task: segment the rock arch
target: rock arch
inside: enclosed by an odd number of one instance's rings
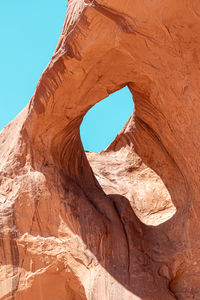
[[[19,116],[0,133],[1,232],[0,257],[2,299],[11,292],[13,299],[19,299],[30,283],[32,290],[39,275],[51,266],[55,266],[55,276],[60,277],[63,269],[74,275],[77,282],[77,292],[71,285],[75,299],[84,299],[83,291],[88,299],[161,299],[186,299],[190,296],[199,297],[199,282],[194,278],[194,274],[198,275],[199,223],[199,162],[199,89],[197,77],[199,73],[198,62],[200,26],[198,16],[199,4],[195,1],[144,1],[128,1],[123,5],[118,1],[99,1],[84,4],[84,8],[77,21],[69,24],[67,16],[59,42],[51,61],[42,75],[35,92],[29,104]],[[126,126],[111,145],[105,156],[112,150],[118,158],[123,158],[128,150],[131,163],[123,173],[131,172],[145,164],[147,173],[154,170],[164,183],[177,210],[176,214],[166,222],[156,226],[141,223],[126,197],[118,194],[105,194],[91,169],[80,140],[79,129],[82,118],[89,107],[126,85],[127,84],[135,99],[135,113]],[[155,194],[156,188],[149,196],[150,204]],[[67,289],[63,299],[68,299],[69,295]],[[119,187],[123,180],[118,176]]]

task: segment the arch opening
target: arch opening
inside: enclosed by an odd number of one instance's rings
[[[109,96],[105,99],[99,102],[90,109],[84,117],[82,123],[80,127],[80,132],[81,138],[83,145],[85,151],[99,152],[103,150],[109,146],[123,127],[130,117],[133,111],[134,105],[131,94],[127,86],[122,89],[116,92]]]
[[[132,134],[128,131],[134,123],[134,114],[131,115],[134,105],[132,99],[132,95],[127,86],[103,100],[99,102],[90,109],[85,116],[80,127],[80,134],[86,155],[94,174],[105,194],[112,198],[124,197],[131,206],[135,214],[144,224],[148,225],[157,226],[172,218],[176,211],[168,190],[159,175],[146,165],[134,150],[134,144]],[[112,114],[117,118],[109,119]],[[118,119],[121,113],[122,118]],[[123,108],[125,111],[123,115]]]

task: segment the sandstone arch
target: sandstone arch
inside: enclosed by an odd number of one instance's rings
[[[199,66],[199,4],[195,1],[167,0],[159,1],[126,1],[123,5],[118,0],[84,2],[79,19],[69,22],[71,16],[67,16],[59,42],[51,61],[42,75],[31,101],[21,114],[0,133],[1,233],[0,263],[1,273],[1,298],[23,299],[23,295],[29,287],[34,292],[35,283],[41,275],[51,268],[55,270],[53,276],[60,278],[64,269],[70,274],[63,278],[71,278],[75,285],[68,280],[63,298],[68,300],[70,292],[75,299],[156,299],[198,299],[200,294],[198,277],[199,253],[199,147],[199,88],[198,84]],[[112,155],[121,162],[129,153],[128,168],[123,170],[122,174],[144,171],[147,177],[152,178],[153,170],[161,177],[156,182],[163,180],[177,211],[169,220],[156,226],[142,223],[136,215],[130,204],[129,199],[118,193],[105,193],[93,174],[80,141],[79,128],[82,119],[89,107],[127,84],[131,91],[135,101],[135,112],[129,122],[104,154],[105,159],[112,161]],[[155,203],[160,202],[155,185],[148,198],[149,204],[155,197]],[[119,183],[124,181],[117,174],[116,179]],[[95,161],[95,157],[89,157],[90,161]],[[166,190],[162,184],[163,196]],[[43,292],[40,298],[48,296]]]

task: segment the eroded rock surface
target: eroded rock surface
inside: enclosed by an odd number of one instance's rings
[[[200,2],[195,0],[130,1],[106,0],[87,1],[71,0],[60,40],[50,63],[42,75],[31,101],[18,117],[0,132],[0,299],[31,300],[74,300],[121,300],[200,299],[200,246],[199,233],[200,157],[199,153],[200,145],[199,133],[200,127],[200,87],[199,83],[200,67]],[[99,154],[84,152],[80,138],[79,129],[84,115],[94,104],[127,84],[132,93],[135,104],[134,114],[109,148]]]

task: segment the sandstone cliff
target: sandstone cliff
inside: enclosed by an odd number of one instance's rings
[[[0,132],[0,299],[31,300],[84,300],[145,300],[200,299],[200,241],[199,236],[200,154],[200,116],[200,84],[200,2],[196,0],[134,0],[130,1],[108,0],[78,1],[71,0],[68,5],[68,11],[59,42],[51,61],[42,75],[31,101],[18,117]],[[84,115],[96,103],[127,84],[133,96],[135,107],[133,115],[108,149],[98,154],[84,152],[80,138],[79,128]]]

